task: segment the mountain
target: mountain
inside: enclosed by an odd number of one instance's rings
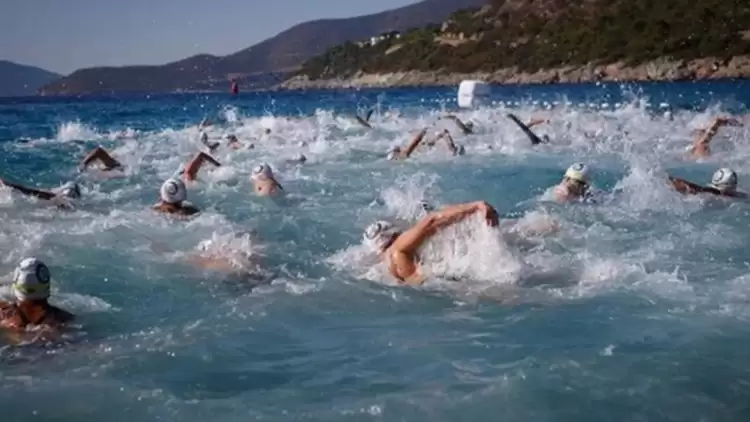
[[[750,55],[750,2],[729,0],[491,0],[483,7],[456,12],[441,25],[434,25],[405,33],[399,38],[387,39],[375,45],[347,43],[335,47],[305,63],[297,75],[300,81],[362,79],[364,75],[420,74],[447,80],[446,76],[462,74],[486,75],[485,79],[493,81],[512,80],[519,74],[533,74],[547,82],[565,79],[605,78],[616,79],[679,79],[750,76],[747,62]],[[643,75],[625,75],[624,70],[642,67]],[[569,78],[570,73],[580,74],[582,70],[595,75]]]
[[[34,95],[38,88],[61,77],[60,75],[35,67],[23,65],[7,61],[0,60],[0,97]]]
[[[389,31],[401,31],[442,21],[458,9],[485,4],[487,0],[424,0],[411,5],[375,14],[343,19],[330,19],[305,22],[251,47],[223,57],[204,54],[159,66],[99,67],[79,70],[68,76],[43,87],[38,93],[45,95],[108,92],[170,92],[184,90],[227,90],[231,79],[237,79],[241,89],[269,87],[300,67],[305,60],[320,54],[330,47],[349,41],[360,41]]]

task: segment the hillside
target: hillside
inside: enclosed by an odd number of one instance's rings
[[[551,83],[560,78],[559,72],[544,72],[550,69],[573,71],[583,68],[595,69],[604,77],[607,69],[621,69],[656,63],[667,63],[679,71],[681,66],[687,70],[677,75],[701,77],[699,66],[688,72],[690,66],[705,58],[710,71],[718,70],[738,58],[746,65],[746,56],[750,55],[750,2],[729,0],[492,0],[485,7],[455,13],[442,24],[425,27],[405,34],[399,39],[388,39],[374,46],[348,43],[337,46],[305,63],[297,75],[306,80],[335,79],[412,72],[434,75],[483,73],[491,80],[502,80],[500,76],[494,79],[491,74],[502,71],[506,79],[517,73],[548,75]],[[750,68],[743,69],[739,75],[750,76]]]
[[[18,64],[8,61],[0,60],[0,97],[34,95],[37,89],[46,84],[59,78],[60,75],[35,67]]]
[[[460,8],[485,4],[487,0],[425,0],[412,5],[376,14],[344,19],[320,20],[302,23],[256,45],[227,56],[200,55],[159,66],[102,67],[79,70],[42,88],[39,93],[45,95],[106,92],[170,92],[180,90],[195,90],[228,89],[228,80],[235,78],[239,81],[241,89],[269,87],[289,73],[297,69],[305,60],[322,53],[328,48],[348,41],[365,39],[389,31],[401,31],[441,21]]]

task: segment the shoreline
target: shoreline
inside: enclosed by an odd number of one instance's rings
[[[471,79],[481,80],[493,84],[565,84],[607,82],[630,82],[708,80],[750,78],[750,56],[737,56],[728,61],[722,61],[716,58],[707,58],[688,61],[661,59],[630,67],[621,62],[603,65],[569,66],[540,70],[534,73],[518,72],[516,68],[506,68],[491,72],[461,73],[449,73],[445,71],[406,71],[376,74],[359,72],[348,78],[310,80],[306,75],[293,77],[271,89],[276,90],[335,89],[440,86],[457,86],[462,80]]]

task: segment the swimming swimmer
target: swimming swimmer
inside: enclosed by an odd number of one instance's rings
[[[690,152],[694,158],[705,157],[710,156],[710,150],[709,145],[711,141],[715,136],[720,128],[727,125],[740,126],[743,124],[738,119],[730,118],[716,118],[709,127],[708,129],[700,131],[702,132],[690,148]]]
[[[406,149],[402,149],[399,147],[394,147],[389,150],[387,157],[388,160],[404,160],[410,157],[423,140],[427,132],[427,128],[425,128],[416,135],[409,144]]]
[[[370,109],[367,113],[365,117],[366,118],[363,118],[358,115],[355,116],[356,120],[363,126],[369,129],[373,129],[369,121],[374,111],[374,109]]]
[[[121,170],[123,167],[121,163],[116,160],[103,148],[99,146],[89,153],[82,161],[79,165],[79,171],[82,172],[86,170],[94,161],[98,161],[103,165],[102,171]]]
[[[718,196],[737,198],[748,198],[747,194],[737,190],[738,182],[737,174],[731,169],[727,168],[720,168],[713,175],[711,182],[709,186],[702,186],[680,178],[669,176],[668,181],[674,189],[683,194],[697,194],[706,193]]]
[[[284,189],[275,178],[271,168],[268,164],[262,163],[253,169],[251,176],[251,179],[253,183],[256,194],[260,196],[274,196],[283,194]]]
[[[187,191],[184,182],[177,178],[171,178],[164,182],[160,190],[160,201],[152,207],[158,212],[183,216],[190,216],[200,212],[200,210],[186,202],[187,196]]]
[[[460,120],[457,116],[453,115],[447,115],[443,117],[453,121],[465,135],[469,135],[474,133],[474,122],[469,122],[465,123]]]
[[[236,135],[232,134],[226,135],[227,143],[226,147],[237,150],[242,148],[243,146],[239,141]],[[250,149],[254,149],[254,144],[250,143],[247,148]]]
[[[51,276],[48,267],[42,262],[35,258],[26,258],[19,264],[14,273],[11,289],[15,298],[13,302],[0,302],[0,327],[18,343],[21,339],[17,336],[29,327],[44,327],[42,338],[49,340],[57,335],[60,328],[75,318],[73,314],[49,304]]]
[[[554,189],[553,194],[556,200],[560,202],[566,202],[579,199],[584,199],[590,195],[589,182],[589,168],[585,165],[581,163],[575,163],[567,169],[562,180]]]
[[[364,243],[374,251],[380,254],[387,261],[390,274],[398,280],[400,284],[406,284],[418,286],[422,284],[426,278],[420,266],[418,251],[424,243],[442,229],[457,223],[475,213],[481,213],[489,226],[494,227],[498,225],[498,215],[495,209],[489,204],[483,201],[449,206],[440,210],[429,213],[408,230],[400,231],[392,223],[385,221],[379,221],[372,224],[367,228],[364,234]]]
[[[507,117],[511,119],[524,133],[528,137],[532,144],[532,145],[536,145],[544,143],[549,143],[549,139],[546,135],[542,138],[540,138],[534,133],[529,129],[535,126],[544,123],[549,123],[549,120],[545,119],[533,119],[527,123],[521,122],[519,118],[513,114],[507,114]]]
[[[208,136],[208,135],[205,131],[201,130],[199,136],[201,143],[209,149],[209,151],[213,153],[215,149],[219,147],[221,143],[217,142],[213,143],[209,143]]]
[[[187,182],[191,182],[197,180],[197,175],[203,165],[207,162],[212,164],[218,167],[222,165],[219,162],[209,155],[203,152],[198,152],[188,163],[185,167],[181,168],[178,173],[182,175],[183,179]]]
[[[456,146],[456,145],[449,131],[446,129],[436,138],[436,142],[442,139],[445,139],[448,147],[451,152],[454,156],[461,155],[465,155],[465,150],[462,145]]]
[[[0,186],[4,186],[9,187],[27,196],[30,196],[45,200],[53,201],[58,207],[67,208],[72,206],[70,200],[76,200],[81,198],[81,192],[80,187],[77,183],[70,181],[58,188],[49,190],[41,190],[33,188],[29,188],[15,183],[8,182],[0,178]]]

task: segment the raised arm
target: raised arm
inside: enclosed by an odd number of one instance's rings
[[[464,134],[468,135],[473,133],[473,125],[467,124],[466,124],[460,120],[457,116],[453,115],[447,115],[446,118],[452,120],[459,128]]]
[[[185,180],[190,181],[196,180],[199,171],[205,162],[208,162],[218,167],[218,166],[222,165],[219,162],[209,155],[203,152],[199,152],[187,165],[185,168],[184,176]]]
[[[455,144],[453,139],[448,130],[446,130],[439,135],[437,140],[444,139],[445,139],[447,145],[449,149],[453,155],[457,155],[458,153],[458,149]]]
[[[33,196],[42,199],[47,200],[51,200],[57,195],[51,192],[50,192],[27,187],[0,179],[0,186],[6,186],[11,188],[25,195],[29,196]]]
[[[121,163],[116,160],[105,150],[101,147],[97,147],[83,159],[79,166],[80,170],[85,170],[91,163],[98,160],[104,165],[106,169],[110,170],[116,168],[121,167]]]
[[[438,211],[430,213],[424,217],[414,226],[399,236],[391,247],[393,251],[410,255],[414,255],[424,242],[440,230],[466,218],[476,212],[482,212],[489,226],[496,227],[498,223],[498,216],[496,210],[489,204],[483,201],[462,204],[449,206]]]
[[[716,189],[699,185],[680,178],[668,176],[668,181],[671,186],[678,192],[684,194],[714,193],[720,192]]]
[[[427,128],[425,128],[417,134],[412,140],[403,153],[403,158],[408,158],[416,149],[423,140],[427,132]]]

